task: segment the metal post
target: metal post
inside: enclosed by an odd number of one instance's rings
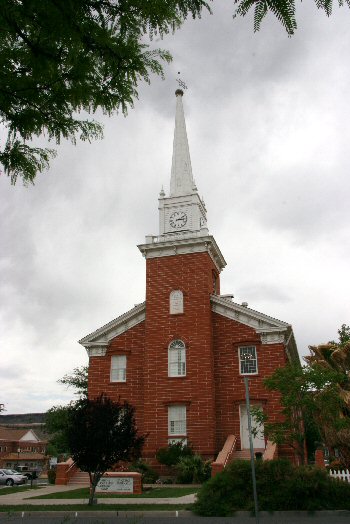
[[[245,388],[246,400],[247,413],[250,448],[251,468],[252,472],[253,492],[254,498],[255,514],[256,524],[259,524],[259,517],[258,502],[256,485],[255,462],[252,433],[251,418],[250,409],[249,386],[248,377],[244,377]]]

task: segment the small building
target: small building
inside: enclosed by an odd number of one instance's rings
[[[138,247],[146,262],[146,300],[80,340],[89,355],[89,376],[88,395],[92,398],[104,393],[114,400],[126,400],[135,406],[139,431],[148,435],[142,456],[156,466],[155,455],[158,449],[174,442],[187,442],[206,459],[214,459],[230,436],[236,450],[244,453],[249,447],[244,379],[249,376],[251,403],[262,407],[273,421],[277,419],[280,407],[278,393],[265,390],[262,380],[289,361],[300,362],[291,325],[248,307],[247,303],[235,303],[232,295],[220,295],[220,280],[226,261],[214,237],[209,233],[206,206],[199,194],[193,177],[182,102],[183,91],[176,90],[176,114],[169,196],[161,189],[158,202],[159,218],[159,235],[147,235],[145,241]],[[254,440],[255,451],[264,451],[267,446],[262,427]],[[278,454],[292,456],[292,449],[280,448]]]
[[[41,470],[45,467],[47,462],[46,451],[47,442],[40,439],[33,429],[16,429],[0,426],[0,468],[13,468],[24,467],[30,470]]]

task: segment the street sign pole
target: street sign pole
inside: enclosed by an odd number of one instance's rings
[[[255,462],[253,443],[252,430],[250,409],[249,386],[248,377],[244,377],[245,388],[246,400],[247,413],[250,448],[251,469],[252,473],[253,491],[254,498],[255,514],[256,524],[259,524],[259,519],[258,502],[256,485]]]

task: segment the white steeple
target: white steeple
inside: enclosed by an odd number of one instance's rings
[[[207,235],[208,231],[206,223],[206,209],[204,203],[199,196],[193,176],[182,101],[183,93],[182,89],[177,89],[175,93],[176,97],[176,106],[175,125],[170,185],[170,193],[167,198],[163,189],[160,193],[159,198],[159,225],[160,238],[166,235],[181,237],[200,236]]]
[[[137,246],[146,258],[153,258],[208,251],[219,272],[223,269],[226,263],[214,239],[209,233],[207,226],[206,215],[207,211],[204,202],[200,197],[193,177],[182,101],[183,91],[179,89],[175,92],[176,98],[176,112],[172,162],[169,197],[165,193],[163,186],[159,194],[159,235],[146,235],[145,243]]]
[[[173,146],[173,151],[171,175],[170,188],[170,197],[176,196],[190,194],[197,190],[193,179],[190,155],[183,107],[182,100],[183,92],[181,89],[177,89],[175,93],[176,97],[176,107],[175,126]]]

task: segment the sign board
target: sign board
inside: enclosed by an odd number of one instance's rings
[[[98,483],[96,489],[96,493],[112,492],[129,493],[133,493],[133,477],[102,477]]]

